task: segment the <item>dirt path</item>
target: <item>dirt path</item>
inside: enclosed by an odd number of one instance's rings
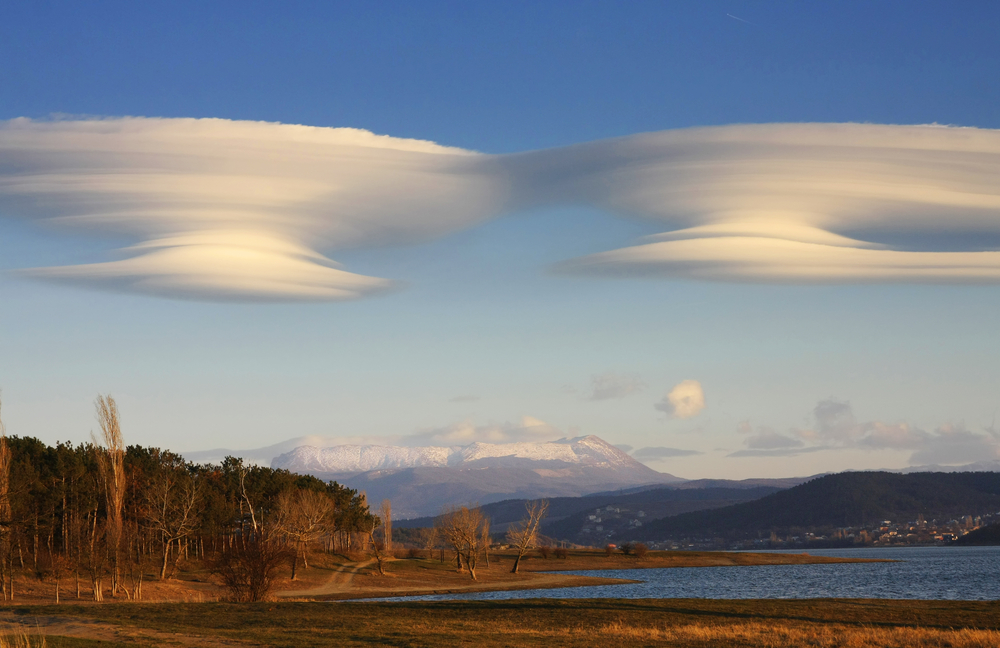
[[[51,616],[29,616],[0,613],[0,632],[23,632],[32,637],[40,634],[47,637],[58,636],[90,639],[111,642],[137,643],[146,645],[205,646],[213,648],[256,647],[266,645],[257,643],[210,636],[163,632],[131,626],[121,626],[82,618]]]
[[[277,596],[282,598],[320,596],[343,593],[349,590],[352,580],[359,570],[373,563],[374,559],[357,563],[343,565],[336,570],[325,583],[317,587],[303,590],[289,590],[278,592]],[[342,580],[341,577],[349,567],[350,570]]]

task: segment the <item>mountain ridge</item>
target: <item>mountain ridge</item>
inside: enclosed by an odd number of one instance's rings
[[[346,474],[383,470],[424,467],[459,467],[470,466],[476,462],[500,459],[512,464],[522,465],[526,462],[547,462],[637,469],[642,473],[661,475],[595,435],[590,435],[547,442],[518,442],[498,444],[477,442],[466,445],[408,447],[404,446],[347,444],[329,447],[301,446],[275,457],[271,463],[271,468],[282,468],[301,472]]]
[[[530,499],[579,496],[602,490],[613,490],[650,484],[683,483],[681,478],[652,469],[597,436],[590,435],[547,442],[523,442],[496,444],[478,442],[462,446],[430,446],[410,448],[400,446],[348,445],[319,448],[305,445],[274,458],[271,466],[339,482],[366,492],[370,501],[391,500],[397,516],[403,518],[439,514],[444,506],[463,504],[484,504],[512,498]]]

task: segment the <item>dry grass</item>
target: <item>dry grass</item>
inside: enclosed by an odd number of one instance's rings
[[[732,646],[739,648],[859,648],[866,645],[902,648],[969,648],[1000,645],[1000,602],[845,600],[713,600],[691,599],[657,600],[533,600],[528,601],[407,603],[140,604],[130,603],[81,606],[47,606],[20,610],[18,616],[32,628],[40,622],[54,648],[63,645],[57,634],[97,639],[99,628],[121,628],[134,640],[160,645],[162,638],[184,639],[188,645],[221,646],[241,642],[285,648],[355,647],[387,645],[438,648],[476,645],[480,648],[549,648],[591,646],[671,646],[689,648]],[[77,631],[63,630],[74,624]],[[115,639],[110,631],[102,637]]]
[[[46,648],[47,644],[45,636],[40,633],[32,635],[19,628],[11,628],[0,631],[0,648]]]
[[[863,648],[875,646],[890,648],[993,648],[1000,646],[1000,631],[978,629],[953,629],[855,627],[840,625],[810,626],[787,626],[765,623],[745,623],[726,626],[695,624],[674,627],[634,626],[619,622],[602,626],[596,633],[610,640],[620,640],[632,645],[639,643],[650,643],[687,646],[708,645],[762,648],[784,648],[791,646],[818,648]],[[587,636],[596,634],[588,630]]]

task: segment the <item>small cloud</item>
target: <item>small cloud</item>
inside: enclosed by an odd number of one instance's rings
[[[480,397],[475,395],[460,395],[449,399],[449,402],[456,403],[460,403],[475,402],[480,400]]]
[[[591,380],[592,386],[591,393],[587,400],[593,401],[622,398],[641,391],[645,386],[636,374],[627,375],[617,374],[612,372],[608,372],[600,375],[593,376]]]
[[[702,452],[698,451],[664,447],[646,447],[636,450],[631,456],[640,461],[659,461],[669,458],[689,456],[703,454]]]
[[[861,435],[862,431],[855,421],[852,409],[849,403],[830,399],[819,401],[812,412],[817,424],[819,438],[837,442],[846,442]]]
[[[696,380],[685,380],[675,386],[660,402],[655,404],[655,408],[666,413],[672,417],[682,419],[692,418],[701,412],[706,406],[704,394],[701,384]]]

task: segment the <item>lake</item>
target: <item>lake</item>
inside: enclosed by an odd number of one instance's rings
[[[693,568],[574,571],[561,573],[641,580],[641,583],[590,587],[437,595],[382,600],[493,600],[539,598],[718,598],[722,599],[795,598],[867,598],[965,600],[1000,600],[1000,547],[914,547],[906,548],[814,550],[811,554],[825,556],[892,559],[900,562]]]

